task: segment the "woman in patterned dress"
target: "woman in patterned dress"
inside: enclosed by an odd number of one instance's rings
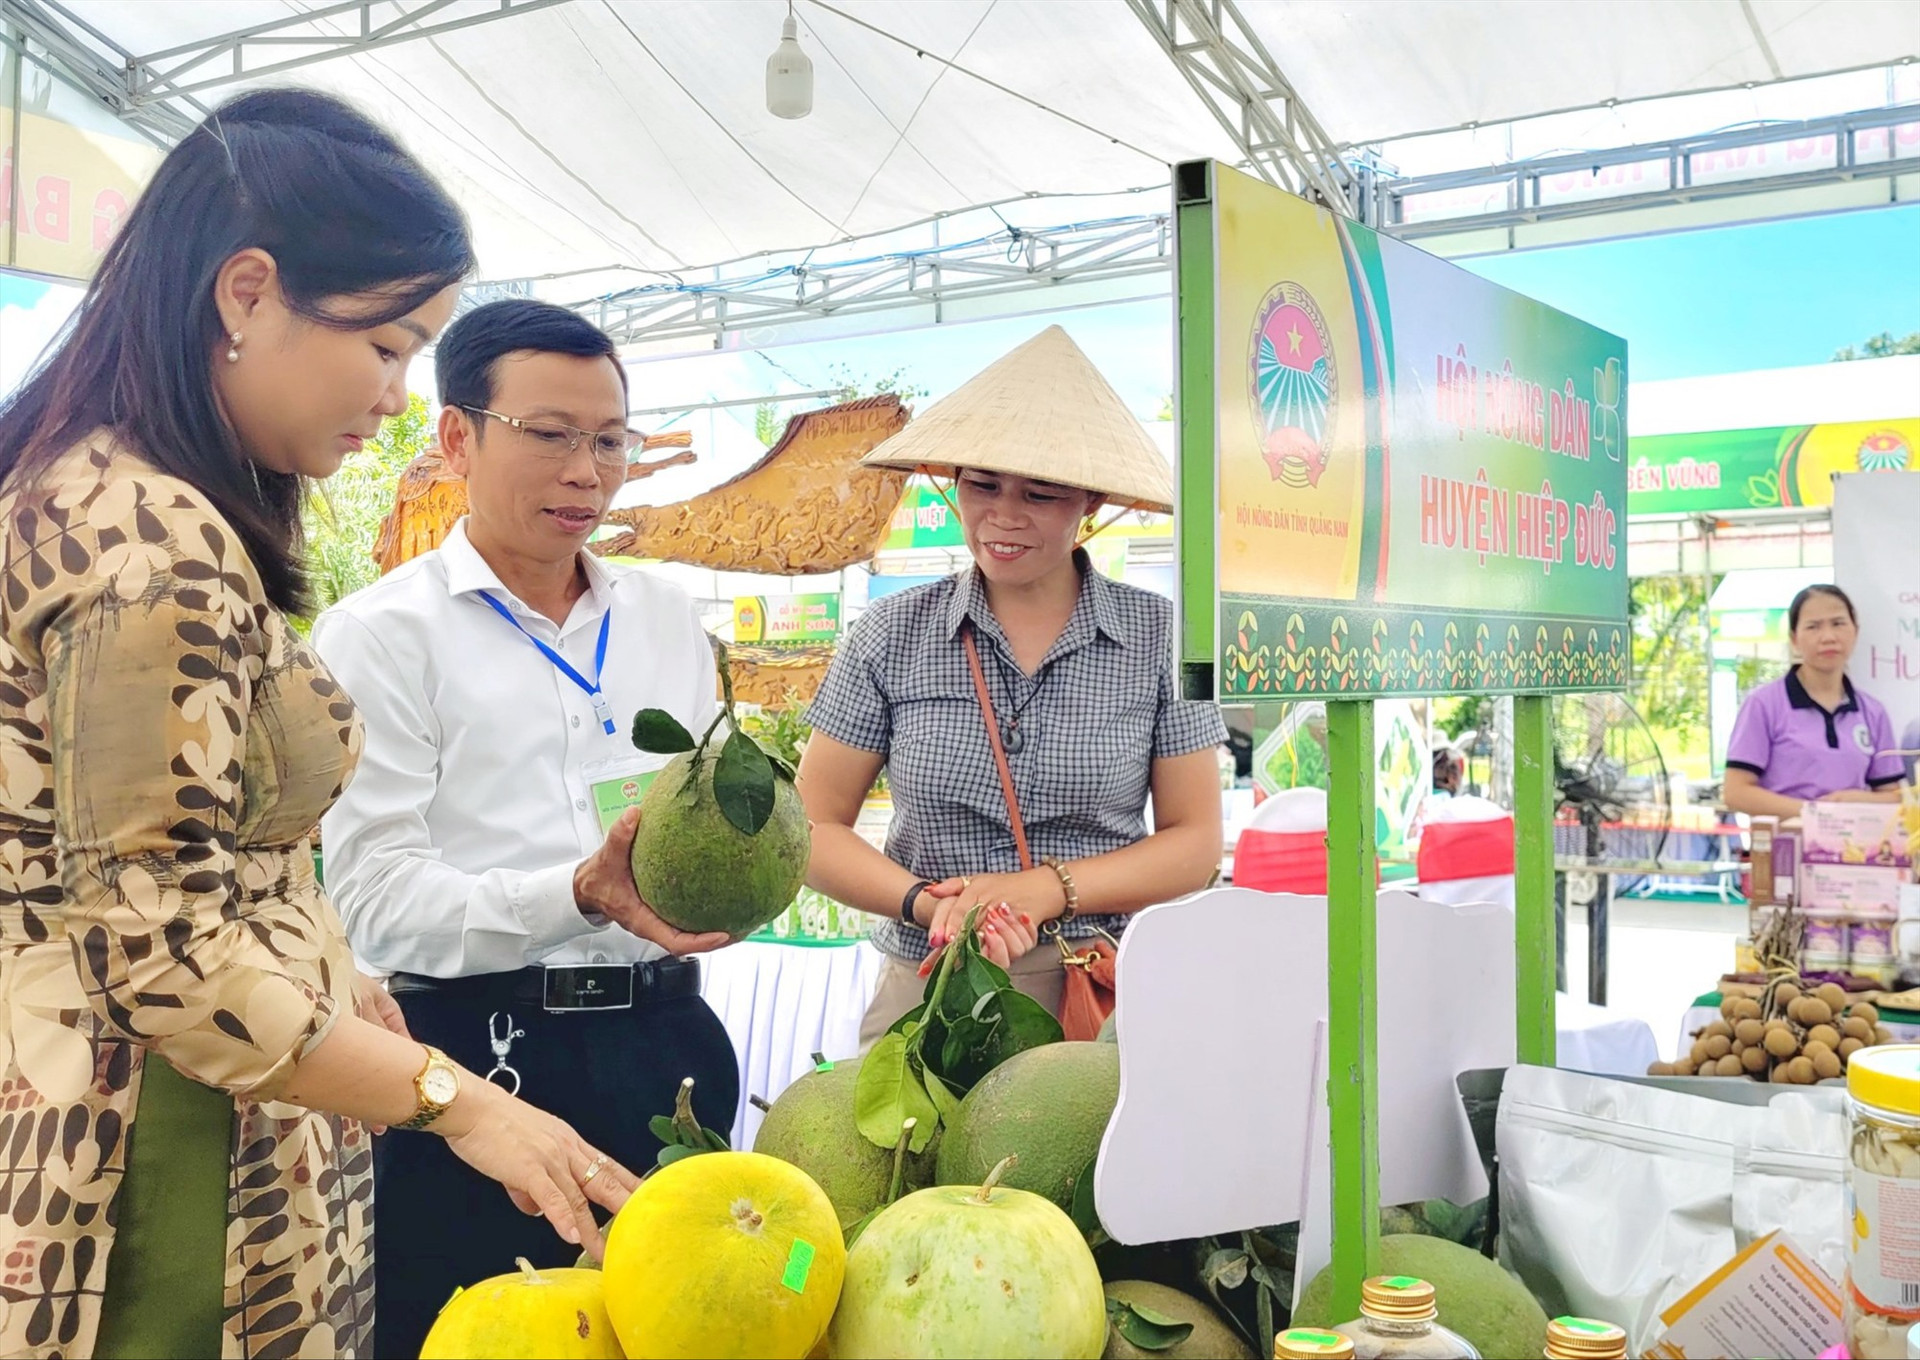
[[[169,154],[107,253],[68,333],[33,377],[0,408],[0,1302],[0,1355],[354,1356],[368,1354],[372,1305],[372,1133],[429,1112],[426,1056],[385,994],[356,973],[341,925],[315,880],[309,834],[353,770],[361,735],[353,707],[287,623],[304,601],[297,526],[308,479],[325,477],[405,404],[407,363],[447,320],[474,256],[460,211],[387,134],[341,103],[313,93],[268,90],[230,100]],[[616,1209],[634,1182],[562,1124],[468,1073],[456,1096],[426,1135],[438,1135],[571,1242],[599,1248],[588,1199]]]

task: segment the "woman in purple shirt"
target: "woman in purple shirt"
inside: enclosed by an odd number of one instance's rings
[[[1870,695],[1855,690],[1845,671],[1859,635],[1852,601],[1836,585],[1818,584],[1799,591],[1789,607],[1790,637],[1801,660],[1783,678],[1753,690],[1741,706],[1729,743],[1724,786],[1724,802],[1732,812],[1788,818],[1800,815],[1803,803],[1811,800],[1897,802],[1904,769],[1885,708]]]

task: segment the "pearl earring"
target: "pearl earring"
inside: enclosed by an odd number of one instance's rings
[[[229,363],[237,363],[241,357],[239,348],[243,339],[242,333],[237,330],[230,334],[230,346],[226,354],[226,358]]]

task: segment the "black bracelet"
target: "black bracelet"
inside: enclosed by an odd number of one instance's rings
[[[908,891],[903,899],[901,907],[901,918],[904,923],[917,927],[919,925],[914,916],[914,902],[921,893],[933,885],[932,880],[922,880],[915,883]]]

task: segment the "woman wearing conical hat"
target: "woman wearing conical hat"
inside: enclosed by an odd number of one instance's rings
[[[1205,887],[1223,852],[1217,749],[1228,737],[1216,707],[1180,699],[1175,679],[1172,604],[1100,575],[1080,545],[1102,509],[1170,511],[1173,483],[1165,460],[1110,386],[1061,329],[1055,326],[989,367],[863,460],[948,479],[973,566],[953,577],[875,601],[851,632],[809,710],[813,734],[799,769],[799,788],[815,830],[808,885],[879,918],[872,937],[888,960],[862,1029],[863,1049],[920,1001],[931,962],[979,906],[984,951],[1010,971],[1017,986],[1058,1014],[1066,987],[1063,966],[1124,929],[1129,913]],[[853,832],[855,816],[884,767],[895,811],[884,854]]]

